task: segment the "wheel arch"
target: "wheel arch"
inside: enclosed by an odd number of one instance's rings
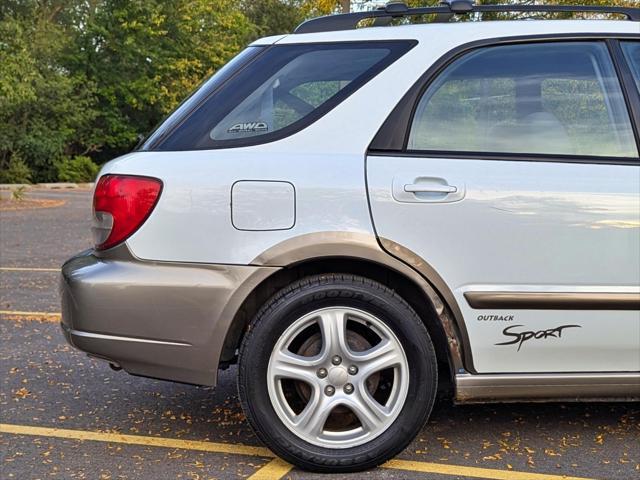
[[[327,273],[344,273],[362,276],[378,282],[394,290],[411,305],[423,321],[433,341],[442,378],[446,378],[451,386],[455,373],[465,370],[462,339],[452,308],[444,298],[423,275],[383,249],[374,236],[358,233],[331,232],[305,235],[278,244],[254,259],[252,265],[281,267],[253,288],[246,297],[230,322],[219,358],[219,365],[223,368],[233,362],[249,322],[265,302],[279,290],[294,281],[307,276]]]

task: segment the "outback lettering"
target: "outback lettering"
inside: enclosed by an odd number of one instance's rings
[[[478,321],[513,321],[514,319],[514,315],[479,315],[477,318]]]
[[[523,325],[512,325],[504,329],[502,333],[508,337],[513,337],[513,339],[509,341],[495,344],[496,345],[509,345],[518,344],[517,352],[521,350],[523,343],[532,339],[546,339],[550,337],[555,338],[561,338],[563,330],[569,328],[581,328],[581,325],[565,325],[545,330],[533,331],[513,332],[512,330],[519,327],[523,327]]]

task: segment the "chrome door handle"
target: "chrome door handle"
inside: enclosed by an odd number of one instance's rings
[[[411,193],[440,193],[447,194],[454,193],[458,191],[457,187],[448,185],[428,184],[408,184],[404,186],[404,191]]]

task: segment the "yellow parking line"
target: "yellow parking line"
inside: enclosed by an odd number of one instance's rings
[[[76,430],[7,424],[0,424],[0,433],[23,435],[81,440],[149,446],[200,451],[215,453],[232,454],[266,457],[272,458],[273,454],[267,448],[242,445],[210,442],[157,437],[96,432]]]
[[[288,473],[293,467],[292,465],[279,458],[275,458],[258,470],[247,479],[252,480],[278,480]]]
[[[0,424],[0,433],[24,435],[104,442],[203,451],[207,452],[265,457],[274,459],[255,472],[250,478],[255,480],[278,479],[285,475],[291,470],[292,466],[280,459],[274,458],[274,454],[267,448],[242,445],[146,436],[96,432],[55,428],[39,427],[10,424]],[[488,479],[495,480],[591,480],[587,478],[538,473],[443,464],[418,461],[392,460],[382,465],[383,468],[425,473]]]
[[[60,268],[42,268],[20,267],[0,267],[0,271],[23,271],[46,272],[60,272]]]
[[[45,318],[53,321],[61,318],[61,313],[57,312],[47,312],[25,311],[0,310],[0,315],[3,315],[17,317],[23,317],[27,319],[40,319]]]
[[[508,470],[489,469],[485,468],[441,464],[417,461],[396,460],[392,460],[381,466],[385,468],[416,472],[458,476],[497,480],[591,480],[583,477],[574,477],[562,475],[545,474]]]

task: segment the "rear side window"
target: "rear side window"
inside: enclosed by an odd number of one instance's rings
[[[633,42],[622,42],[622,46],[626,57],[631,67],[633,75],[639,90],[640,90],[640,42],[635,41]]]
[[[195,108],[180,113],[180,118],[173,121],[173,129],[155,142],[149,142],[142,148],[164,150],[184,150],[222,148],[251,145],[272,141],[294,133],[305,127],[325,114],[412,47],[415,42],[405,41],[385,42],[356,42],[350,43],[279,45],[266,48],[229,79],[219,88],[212,92]]]
[[[455,151],[470,152],[625,157],[637,157],[638,153],[623,94],[606,46],[599,42],[560,42],[497,46],[475,50],[451,64],[426,91],[416,110],[407,145],[408,150]]]
[[[161,143],[164,139],[175,127],[179,125],[188,114],[219,88],[245,65],[248,63],[262,51],[265,47],[248,47],[233,58],[222,68],[206,80],[188,97],[164,120],[159,125],[143,142],[141,149],[148,150]]]

